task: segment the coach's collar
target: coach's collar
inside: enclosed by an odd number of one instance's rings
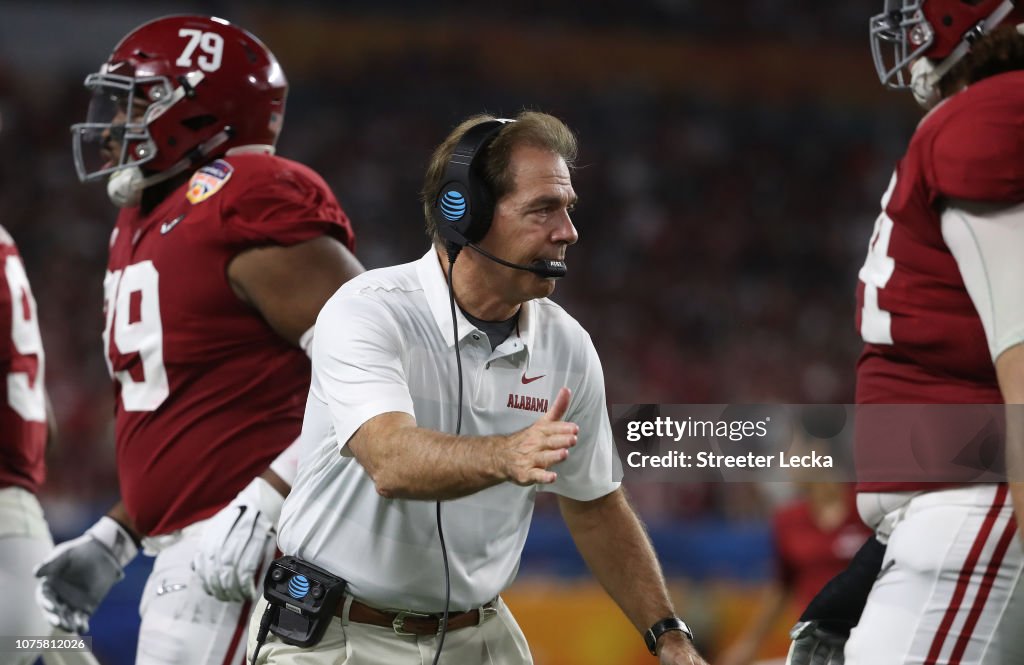
[[[446,277],[435,249],[432,247],[417,263],[417,274],[433,316],[447,346],[453,347],[451,308]],[[526,302],[521,305],[518,324],[518,336],[529,351],[532,347],[534,308],[532,302]],[[477,327],[467,320],[460,309],[456,306],[456,313],[458,329],[458,338],[460,342],[467,336],[477,331]],[[509,339],[515,337],[514,333]]]

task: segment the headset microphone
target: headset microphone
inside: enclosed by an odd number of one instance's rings
[[[485,257],[499,264],[515,269],[533,273],[543,278],[561,278],[567,275],[567,267],[565,262],[560,260],[554,260],[538,259],[527,265],[513,263],[497,257],[483,249],[476,244],[471,242],[466,244]]]

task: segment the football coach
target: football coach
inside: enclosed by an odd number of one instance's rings
[[[313,373],[301,437],[302,457],[298,476],[282,511],[279,549],[348,582],[320,641],[305,648],[285,643],[272,633],[258,651],[258,665],[419,665],[441,661],[460,665],[533,663],[525,637],[499,594],[514,581],[538,492],[555,492],[567,527],[587,565],[662,664],[703,665],[686,624],[675,615],[651,542],[614,476],[616,468],[601,365],[587,331],[548,297],[566,271],[565,252],[579,238],[570,216],[577,198],[570,181],[577,139],[561,121],[547,113],[523,112],[514,121],[479,115],[462,122],[434,152],[421,196],[432,248],[416,262],[366,272],[345,284],[325,305],[316,324],[312,353]],[[266,601],[261,601],[250,624],[249,653],[252,658]]]

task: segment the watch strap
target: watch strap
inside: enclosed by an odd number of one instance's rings
[[[653,624],[644,634],[644,640],[647,647],[652,655],[657,655],[656,648],[659,638],[666,632],[677,630],[683,632],[692,642],[693,638],[692,632],[686,623],[677,617],[668,617]]]

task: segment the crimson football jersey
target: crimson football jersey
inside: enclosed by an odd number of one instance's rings
[[[1024,201],[1024,72],[1017,71],[983,79],[945,101],[922,120],[883,197],[882,212],[875,225],[857,291],[857,325],[866,345],[857,365],[857,404],[1002,404],[1002,399],[982,324],[965,287],[956,262],[941,234],[941,214],[948,200],[955,199],[1011,204]],[[888,491],[927,489],[928,483],[894,481],[859,485],[861,490]],[[933,445],[933,464],[954,459],[958,442],[950,440]],[[879,448],[879,427],[857,428],[871,434],[857,433],[859,458],[865,446]],[[933,422],[926,429],[942,429]]]
[[[352,249],[355,240],[348,220],[324,180],[304,165],[266,154],[237,154],[207,164],[145,216],[136,208],[122,210],[112,235],[106,279],[104,347],[115,390],[117,464],[122,499],[136,527],[144,534],[164,534],[214,514],[258,475],[299,435],[310,378],[310,362],[304,352],[279,336],[252,306],[241,301],[231,288],[226,272],[233,257],[249,248],[272,245],[287,246],[330,234]]]
[[[859,518],[854,500],[851,494],[846,518],[833,528],[824,529],[818,525],[812,514],[809,502],[805,499],[795,501],[780,508],[773,516],[772,525],[773,544],[776,557],[776,575],[782,585],[793,592],[794,605],[804,608],[832,577],[845,570],[850,561],[872,532]]]
[[[6,378],[0,382],[0,460],[0,487],[18,486],[35,493],[44,480],[45,474],[44,458],[47,434],[47,425],[44,380],[44,357],[38,322],[36,305],[21,258],[13,240],[4,228],[0,226],[0,257],[4,264],[0,274],[0,366]]]

